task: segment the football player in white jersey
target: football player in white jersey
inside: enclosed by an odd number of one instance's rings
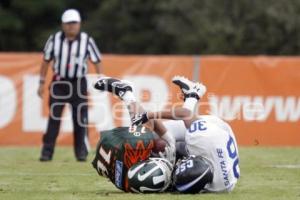
[[[179,182],[175,184],[176,189],[181,192],[185,192],[190,191],[195,193],[194,187],[198,184],[201,191],[216,192],[228,192],[232,191],[239,177],[239,161],[237,145],[233,132],[228,124],[215,116],[203,115],[198,116],[194,113],[197,103],[206,91],[205,86],[199,83],[195,83],[183,77],[175,76],[173,79],[173,83],[179,86],[184,94],[185,100],[182,108],[173,108],[169,111],[155,112],[145,112],[137,102],[131,91],[123,90],[128,87],[127,83],[119,80],[114,83],[108,85],[112,87],[111,91],[117,95],[127,104],[132,117],[133,125],[139,125],[151,121],[154,131],[163,137],[169,144],[163,156],[172,162],[174,153],[174,136],[177,141],[185,142],[188,153],[198,158],[190,157],[176,164],[177,168],[175,176]],[[97,81],[97,83],[104,85],[111,81],[109,78],[103,78]],[[198,177],[193,171],[204,167],[204,170],[200,171]],[[161,119],[170,119],[162,123]],[[210,180],[212,172],[213,178]],[[207,165],[207,171],[205,168]]]
[[[183,107],[179,108],[172,108],[171,110],[158,112],[146,112],[138,116],[134,120],[134,124],[144,123],[151,119],[170,119],[176,121],[166,121],[163,123],[167,130],[173,134],[174,134],[176,141],[185,141],[187,150],[190,155],[200,156],[206,159],[212,168],[213,174],[213,179],[211,183],[206,184],[204,189],[209,192],[229,192],[233,190],[240,176],[238,148],[234,134],[230,126],[218,117],[210,115],[201,115],[197,116],[194,112],[197,105],[198,100],[205,94],[206,90],[205,86],[201,84],[193,82],[183,77],[175,76],[172,82],[179,86],[184,94],[185,100]],[[188,167],[185,165],[184,169]]]

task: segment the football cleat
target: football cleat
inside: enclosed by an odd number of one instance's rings
[[[185,99],[188,97],[193,97],[198,99],[199,100],[206,92],[206,86],[205,86],[201,83],[191,81],[188,79],[182,76],[174,76],[172,80],[172,81],[175,85],[179,86],[183,94]]]
[[[127,91],[132,91],[132,87],[126,82],[115,78],[107,77],[101,77],[99,80],[98,79],[94,85],[94,88],[99,90],[102,91],[108,91],[116,95],[121,98],[122,98]]]

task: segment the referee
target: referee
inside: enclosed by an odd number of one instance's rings
[[[40,82],[38,90],[38,95],[42,98],[44,91],[44,86],[46,74],[51,61],[53,61],[52,67],[54,74],[50,87],[50,97],[49,101],[50,113],[46,132],[43,137],[43,145],[41,153],[40,161],[51,161],[53,156],[56,139],[58,135],[63,109],[66,103],[70,104],[72,108],[72,118],[74,130],[74,150],[77,161],[86,161],[89,146],[88,139],[88,132],[87,128],[88,120],[87,91],[87,82],[86,78],[87,70],[87,63],[88,57],[96,67],[96,72],[100,75],[100,66],[101,56],[93,38],[86,33],[80,31],[81,23],[81,18],[79,12],[74,9],[67,9],[62,16],[62,30],[50,36],[45,45],[44,52],[44,58],[42,62],[40,73]]]

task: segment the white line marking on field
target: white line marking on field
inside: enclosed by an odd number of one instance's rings
[[[289,165],[273,165],[270,167],[279,168],[294,169],[299,169],[300,168],[300,164],[296,164],[292,165],[293,164]]]

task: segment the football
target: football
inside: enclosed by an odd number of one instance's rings
[[[166,148],[167,143],[166,141],[160,138],[156,139],[154,141],[154,146],[152,150],[153,153],[158,154],[160,152],[164,152],[165,150],[165,146]]]

